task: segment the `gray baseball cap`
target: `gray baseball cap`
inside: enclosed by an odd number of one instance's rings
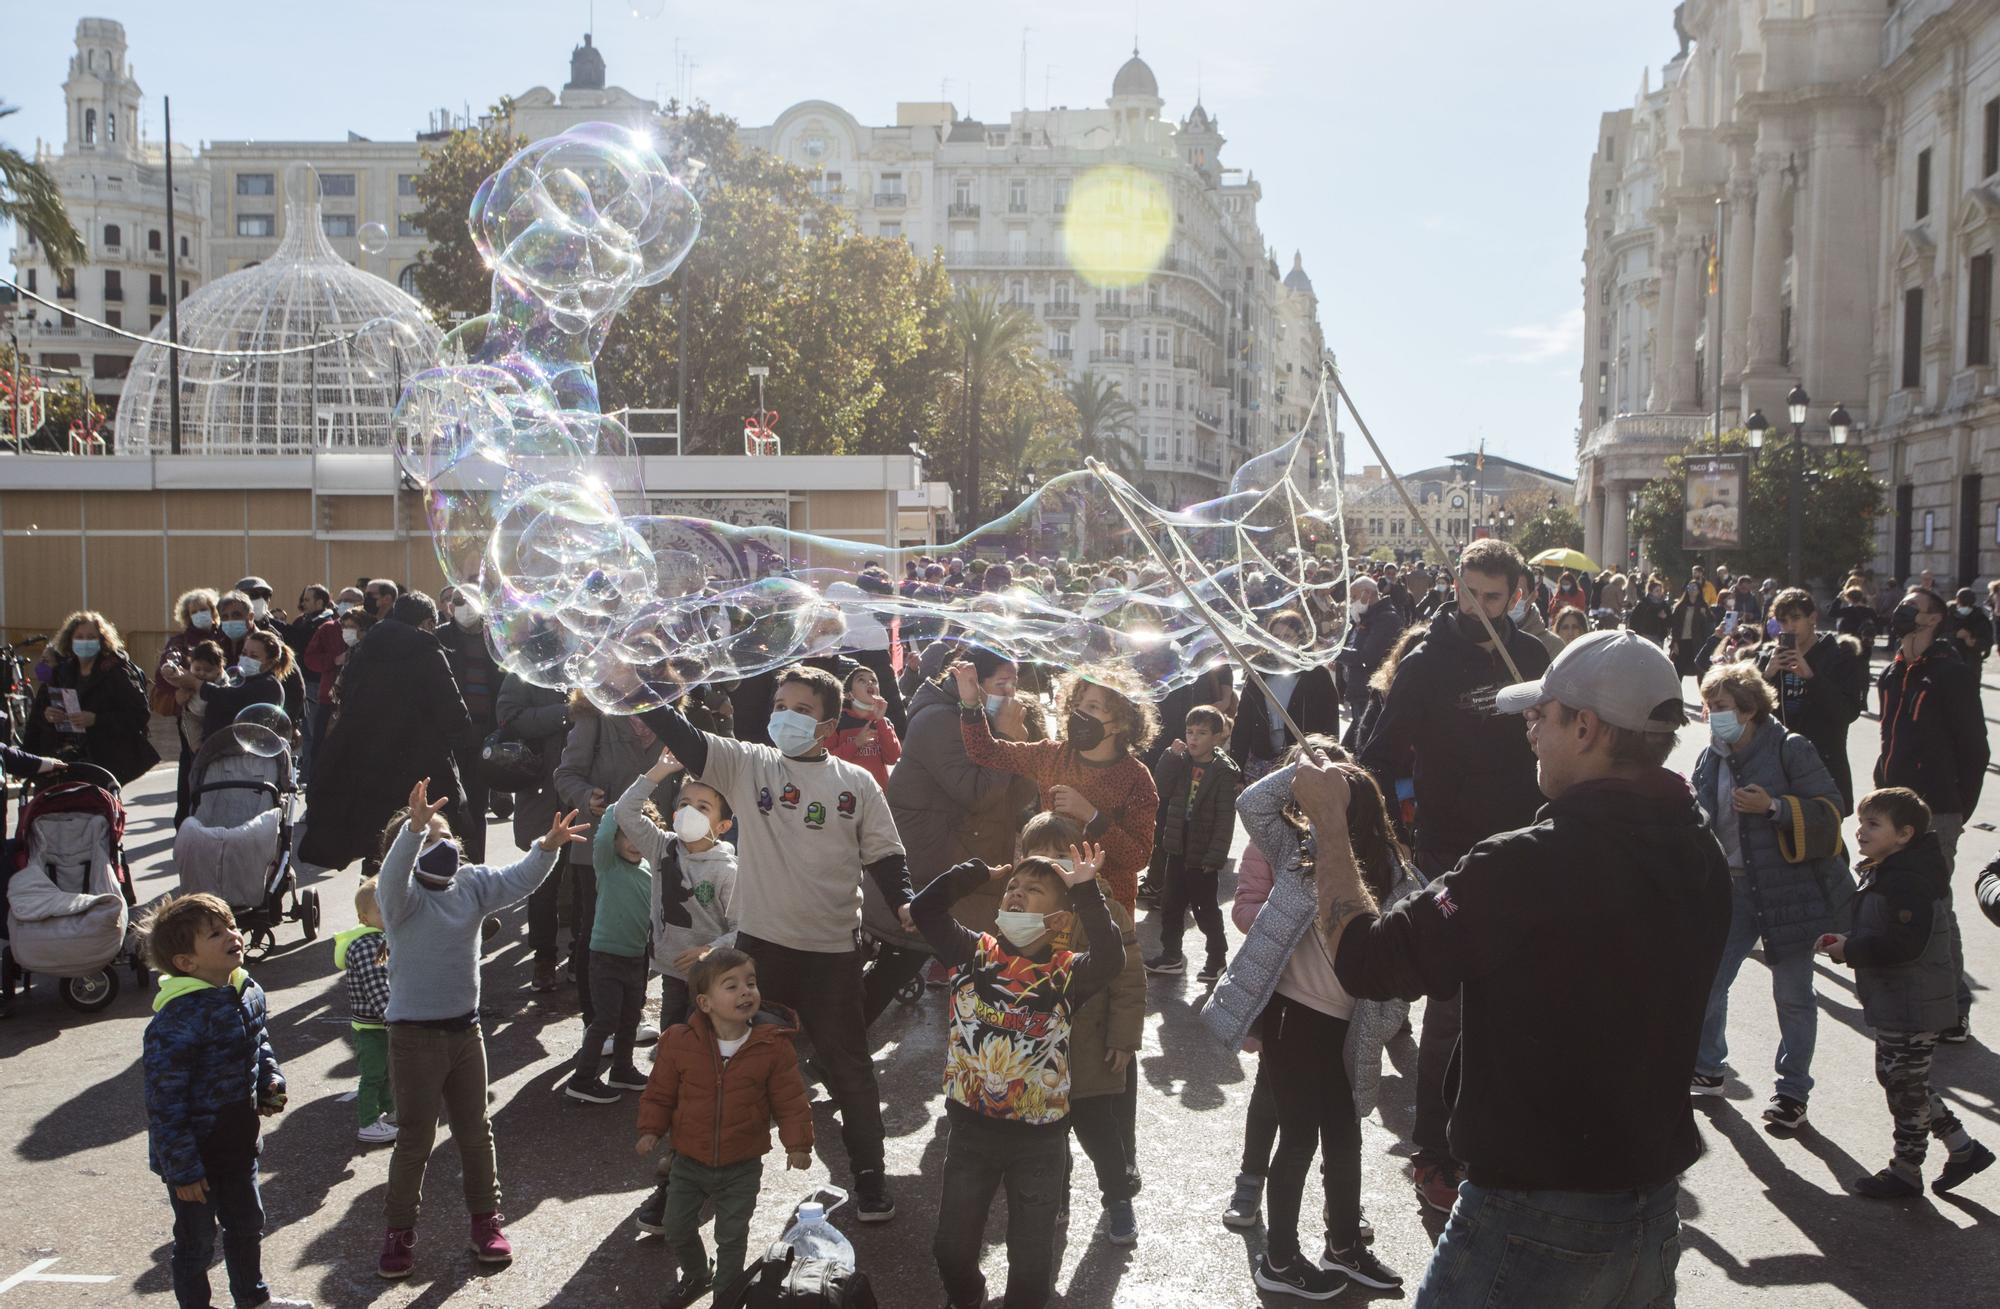
[[[1503,687],[1496,696],[1497,713],[1519,714],[1532,707],[1554,701],[1574,709],[1588,709],[1608,724],[1632,731],[1670,733],[1687,721],[1682,699],[1682,683],[1670,659],[1657,644],[1626,630],[1587,633],[1563,649],[1541,679]]]

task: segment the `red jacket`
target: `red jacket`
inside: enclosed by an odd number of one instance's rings
[[[637,1113],[639,1135],[667,1135],[674,1150],[705,1166],[720,1167],[760,1157],[770,1150],[769,1128],[774,1116],[787,1151],[811,1151],[814,1140],[811,1110],[792,1040],[798,1029],[795,1014],[780,1006],[766,1004],[754,1019],[746,1041],[734,1057],[724,1061],[707,1016],[696,1008],[687,1024],[675,1026],[664,1035]]]
[[[893,725],[886,717],[863,720],[843,713],[838,730],[828,742],[828,752],[834,756],[855,764],[867,770],[886,792],[889,776],[889,767],[901,759],[902,745]],[[858,743],[858,738],[872,728],[876,733],[876,739],[865,746]]]

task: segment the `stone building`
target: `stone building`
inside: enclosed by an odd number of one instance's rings
[[[1674,455],[1712,432],[1717,404],[1726,430],[1759,408],[1781,428],[1789,389],[1801,383],[1814,401],[1805,427],[1809,448],[1827,442],[1826,414],[1838,403],[1853,413],[1857,441],[1892,496],[1874,542],[1873,568],[1899,578],[1927,568],[1963,584],[2000,570],[2000,391],[1995,391],[1993,264],[2000,206],[2000,6],[1988,0],[1692,0],[1674,10],[1680,49],[1627,108],[1602,116],[1586,202],[1584,362],[1580,411],[1578,499],[1591,552],[1615,557],[1633,547],[1624,530],[1630,497]]]

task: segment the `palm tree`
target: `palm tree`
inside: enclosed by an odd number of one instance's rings
[[[1135,442],[1137,408],[1123,397],[1116,382],[1088,370],[1071,381],[1067,392],[1078,418],[1078,445],[1081,456],[1094,456],[1129,481],[1139,474],[1140,451]]]
[[[997,371],[1018,369],[1027,363],[1027,351],[1037,331],[1036,320],[1020,306],[1000,303],[997,290],[969,286],[961,287],[948,309],[949,330],[964,359],[965,421],[967,452],[963,496],[968,524],[981,521],[980,470],[985,382]]]
[[[68,216],[56,181],[47,170],[14,148],[0,144],[0,218],[17,224],[39,244],[58,281],[66,278],[75,265],[87,258],[86,244]],[[18,112],[18,107],[0,103],[0,119]]]

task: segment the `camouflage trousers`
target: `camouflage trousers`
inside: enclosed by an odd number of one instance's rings
[[[1936,1032],[1880,1032],[1876,1033],[1875,1062],[1877,1079],[1883,1088],[1893,1120],[1894,1156],[1896,1162],[1916,1167],[1924,1163],[1929,1137],[1934,1136],[1951,1148],[1962,1144],[1963,1126],[1940,1097],[1932,1091],[1929,1078],[1932,1057],[1940,1035]]]

